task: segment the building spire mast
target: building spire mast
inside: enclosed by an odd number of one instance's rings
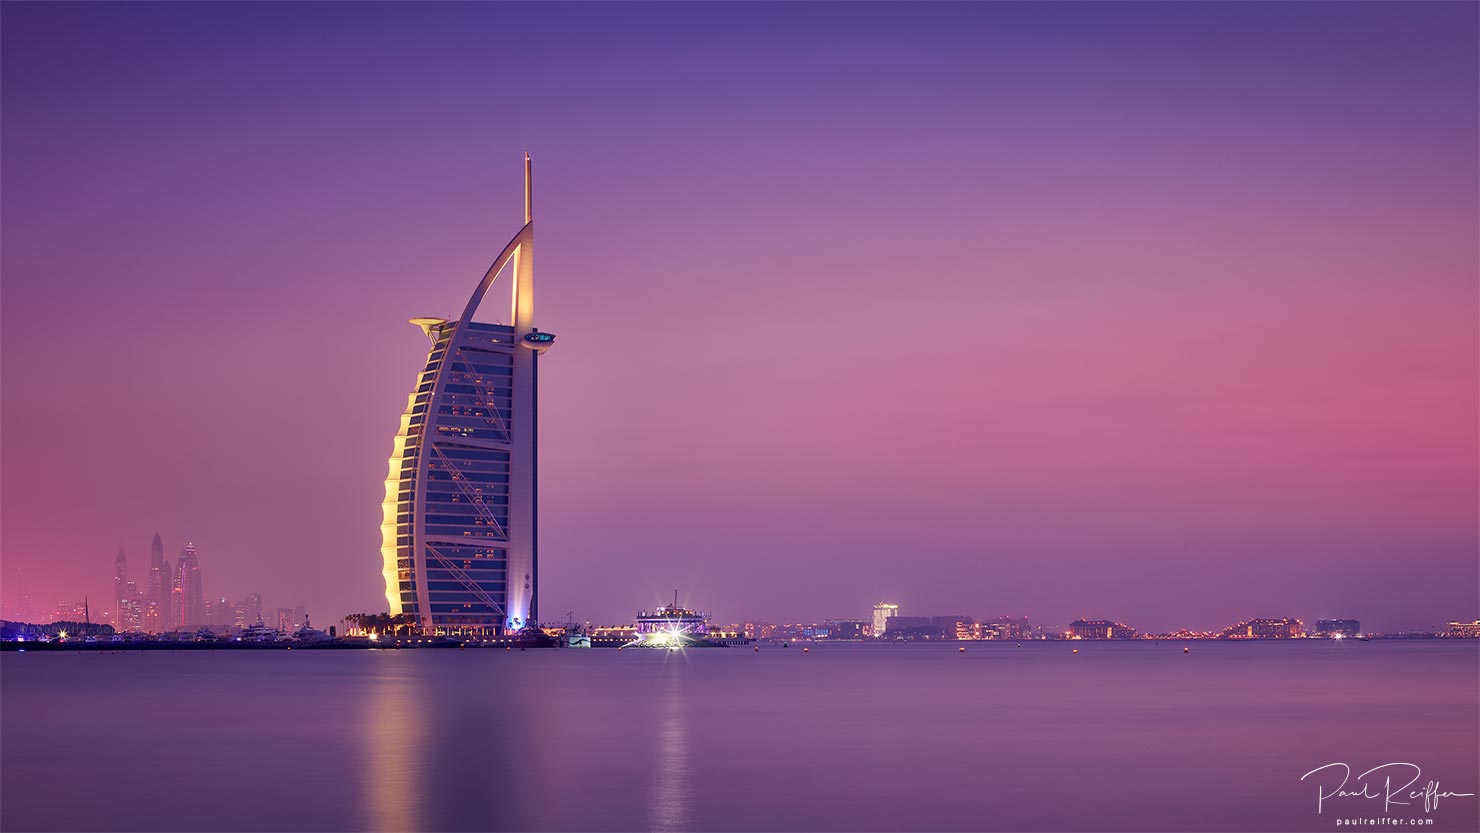
[[[525,167],[525,222],[526,224],[532,221],[533,202],[532,191],[532,162],[529,152],[525,151],[524,155]]]
[[[533,207],[532,162],[529,153],[525,150],[525,226],[511,245],[517,245],[513,258],[513,280],[511,288],[511,309],[509,322],[515,329],[515,341],[517,342],[533,330],[534,291],[533,286],[533,229],[532,225]]]

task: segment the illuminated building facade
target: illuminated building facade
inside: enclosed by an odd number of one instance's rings
[[[890,639],[901,640],[946,641],[962,639],[972,639],[979,635],[979,631],[975,631],[973,618],[962,615],[927,616],[902,616],[896,615],[887,618],[884,636]]]
[[[1304,626],[1301,620],[1287,617],[1276,619],[1263,618],[1249,620],[1229,627],[1221,634],[1225,638],[1295,638],[1304,636]]]
[[[1031,627],[1026,617],[1014,619],[1010,616],[1000,616],[982,623],[982,637],[988,639],[1018,639],[1031,638]]]
[[[151,559],[147,593],[144,603],[144,630],[148,633],[158,633],[166,629],[166,623],[169,607],[169,568],[164,558],[162,539],[157,532],[151,544]]]
[[[115,627],[119,632],[138,633],[143,630],[144,614],[143,600],[138,591],[136,582],[131,581],[127,582],[124,597],[120,600],[115,621]]]
[[[1135,629],[1121,623],[1107,620],[1081,620],[1069,623],[1069,633],[1071,638],[1089,640],[1124,639],[1133,639],[1137,637],[1137,633]]]
[[[248,595],[245,599],[233,606],[233,625],[238,629],[243,629],[263,622],[262,607],[262,595],[259,591]]]
[[[1316,625],[1316,635],[1324,637],[1340,637],[1344,638],[1357,637],[1361,635],[1359,620],[1343,619],[1318,619]]]
[[[872,636],[879,639],[885,635],[888,619],[898,615],[900,607],[896,604],[882,602],[874,606],[872,618]]]
[[[74,602],[59,602],[54,613],[49,617],[52,622],[84,622],[90,620],[86,600]]]
[[[128,597],[127,561],[124,548],[120,547],[117,552],[115,559],[114,576],[114,623],[123,622],[125,604]]]
[[[537,409],[537,359],[555,338],[534,328],[532,167],[525,154],[525,224],[492,263],[458,319],[413,318],[432,342],[425,365],[418,377],[395,437],[383,505],[382,562],[390,613],[411,615],[425,631],[509,633],[537,622]],[[510,324],[492,324],[472,321],[481,303],[506,265],[511,273]]]
[[[590,635],[594,638],[629,641],[637,639],[637,630],[635,625],[621,625],[619,626],[598,626],[591,629]]]
[[[1480,638],[1480,620],[1473,621],[1452,621],[1448,623],[1447,635],[1452,637],[1467,638]]]
[[[197,550],[193,544],[188,544],[182,550],[176,566],[171,590],[173,599],[172,604],[172,627],[176,629],[195,629],[205,624],[205,600]]]
[[[862,620],[830,620],[824,624],[829,628],[831,637],[835,639],[860,640],[870,635],[870,622]]]

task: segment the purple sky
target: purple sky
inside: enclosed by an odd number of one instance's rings
[[[1477,260],[1477,6],[1465,3],[892,5],[5,5],[3,9],[3,397],[3,594],[17,603],[22,579],[37,609],[84,594],[106,599],[117,546],[141,574],[157,530],[172,561],[188,538],[198,544],[207,595],[264,593],[269,607],[304,602],[320,621],[384,607],[379,548],[380,503],[392,437],[427,344],[408,316],[454,314],[521,220],[521,151],[537,161],[538,324],[561,338],[542,365],[541,611],[616,622],[672,591],[728,620],[862,616],[882,598],[912,613],[1027,614],[1044,623],[1104,615],[1147,629],[1220,627],[1249,616],[1356,616],[1370,629],[1398,629],[1477,615],[1480,264]]]

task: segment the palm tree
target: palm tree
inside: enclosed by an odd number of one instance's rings
[[[399,634],[402,629],[414,629],[417,624],[417,617],[404,613],[395,614],[385,613],[352,613],[341,618],[348,625],[352,625],[363,631],[380,634],[384,633]]]

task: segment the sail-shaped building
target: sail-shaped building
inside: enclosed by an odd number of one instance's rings
[[[525,224],[491,264],[458,319],[413,318],[432,342],[425,365],[419,374],[395,439],[383,504],[382,559],[390,612],[412,616],[424,631],[443,633],[509,633],[536,623],[537,541],[537,358],[553,344],[554,336],[534,328],[532,165],[525,154]],[[474,322],[473,315],[507,267],[511,306],[506,324]]]

